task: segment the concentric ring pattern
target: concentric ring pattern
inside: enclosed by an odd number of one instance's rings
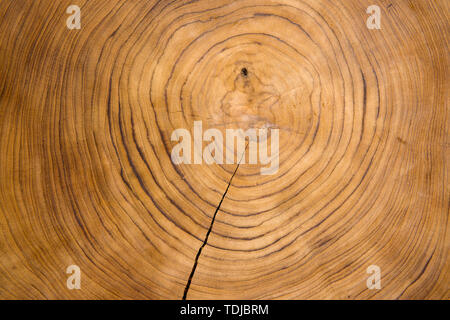
[[[323,0],[241,1],[85,1],[76,3],[81,7],[81,30],[69,30],[65,24],[70,1],[1,1],[0,42],[0,298],[99,298],[180,299],[186,290],[188,299],[367,299],[446,298],[448,286],[448,134],[447,130],[448,6],[447,1],[327,1]],[[226,129],[279,129],[279,170],[270,175],[261,175],[262,164],[248,164],[249,148],[238,167],[239,154],[234,164],[174,164],[171,159],[173,130],[183,128],[193,133],[194,121],[201,121],[203,131],[216,128],[225,136]],[[82,290],[67,290],[65,269],[75,263],[82,271]],[[381,8],[382,30],[368,30],[366,8],[374,3]],[[382,289],[370,291],[366,285],[369,265],[380,266]]]

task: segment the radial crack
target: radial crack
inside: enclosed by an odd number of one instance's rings
[[[214,213],[211,223],[207,232],[204,240],[203,243],[199,249],[195,258],[194,264],[187,282],[184,292],[182,300],[186,300],[187,294],[189,290],[197,265],[203,249],[206,245],[213,226],[216,216],[225,197],[231,184],[232,180],[236,173],[242,160],[245,155],[247,149],[248,143],[247,143],[244,151],[232,175],[225,191],[223,194],[221,199]]]

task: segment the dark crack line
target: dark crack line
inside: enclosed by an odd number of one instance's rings
[[[192,269],[185,288],[182,300],[186,300],[187,294],[189,290],[197,265],[203,249],[206,245],[214,223],[216,216],[225,197],[231,184],[232,180],[236,173],[242,160],[242,159],[245,155],[247,149],[248,143],[247,143],[244,151],[238,164],[231,177],[227,187],[215,211],[209,228],[205,237],[205,239],[202,245],[199,249],[196,256],[193,267]]]

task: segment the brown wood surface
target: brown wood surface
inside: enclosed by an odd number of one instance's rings
[[[449,0],[386,0],[136,1],[71,1],[0,0],[0,299],[181,299],[185,293],[188,299],[240,298],[251,299],[448,299],[449,275],[448,248],[449,187],[448,80]],[[278,127],[280,134],[280,167],[275,175],[260,175],[260,164],[172,164],[172,131],[180,127],[192,131],[194,121],[202,121],[204,129]],[[81,7],[81,30],[68,30],[66,8],[73,3]],[[366,8],[374,4],[381,7],[381,30],[368,30]],[[80,290],[68,290],[66,267],[78,264],[82,274]],[[381,290],[366,288],[367,266],[381,267]]]

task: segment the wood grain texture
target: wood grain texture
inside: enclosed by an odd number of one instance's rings
[[[170,1],[68,1],[0,0],[0,299],[181,299],[185,293],[188,299],[448,299],[449,276],[448,239],[449,192],[448,65],[449,2],[445,0],[366,0]],[[194,121],[202,121],[204,128],[278,128],[280,132],[280,167],[275,175],[260,175],[260,165],[173,164],[171,134],[177,127],[192,130]],[[82,271],[81,290],[66,289],[66,268],[75,263]],[[366,29],[367,7],[373,4],[380,5],[382,30]],[[81,30],[68,30],[66,8],[73,3],[81,7]],[[369,290],[366,286],[368,265],[381,267],[382,290]]]

